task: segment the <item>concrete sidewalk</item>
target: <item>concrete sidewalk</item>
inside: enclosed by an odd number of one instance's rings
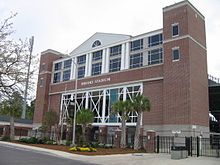
[[[30,150],[36,152],[40,152],[42,153],[65,158],[69,159],[82,161],[96,164],[105,165],[158,165],[219,165],[220,163],[220,158],[200,157],[190,157],[186,159],[176,160],[171,160],[170,155],[168,154],[149,154],[145,153],[141,154],[120,154],[116,155],[98,156],[86,156],[68,153],[60,151],[53,150],[36,147],[23,145],[21,144],[17,144],[6,142],[4,142],[0,141],[0,146],[2,145],[19,149]]]

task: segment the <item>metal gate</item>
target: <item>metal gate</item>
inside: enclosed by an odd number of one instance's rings
[[[183,143],[181,143],[181,145],[181,146],[185,146],[187,151],[188,151],[188,156],[202,156],[215,157],[219,157],[220,159],[220,137],[218,136],[215,137],[211,136],[210,138],[194,137],[178,137],[179,138],[181,139],[182,138]],[[171,153],[171,147],[180,145],[173,140],[176,138],[176,137],[170,136],[156,136],[155,141],[155,152],[158,153]]]

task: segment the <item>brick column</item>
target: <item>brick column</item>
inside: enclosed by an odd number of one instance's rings
[[[120,148],[121,132],[121,130],[117,128],[115,131],[114,144],[114,145],[116,148]]]
[[[154,153],[155,149],[155,142],[156,132],[152,130],[151,130],[147,131],[146,147],[145,145],[146,152],[150,153]]]
[[[3,129],[3,137],[6,136],[8,136],[9,138],[10,134],[10,126],[4,126]]]
[[[100,126],[99,129],[99,142],[105,144],[106,144],[107,138],[107,127],[105,126]]]

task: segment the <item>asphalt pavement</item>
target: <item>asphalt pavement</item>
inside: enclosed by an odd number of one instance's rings
[[[199,157],[189,157],[185,159],[175,160],[171,159],[170,154],[150,154],[146,153],[130,154],[106,155],[102,156],[87,156],[74,154],[60,151],[30,146],[12,143],[4,142],[0,141],[0,165],[71,165],[93,165],[108,165],[220,165],[220,158],[206,157],[203,156]]]
[[[86,163],[81,161],[65,158],[58,156],[48,152],[42,151],[40,151],[14,146],[2,144],[0,144],[0,165],[93,165],[95,164]]]

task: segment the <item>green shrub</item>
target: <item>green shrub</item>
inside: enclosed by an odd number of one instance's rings
[[[73,143],[69,140],[67,140],[65,144],[67,146],[69,146]]]
[[[11,141],[9,136],[4,136],[4,138],[3,136],[1,140],[4,141]]]
[[[38,139],[34,137],[29,137],[31,138],[23,138],[19,139],[19,143],[20,142],[31,144],[37,144],[38,140]]]

